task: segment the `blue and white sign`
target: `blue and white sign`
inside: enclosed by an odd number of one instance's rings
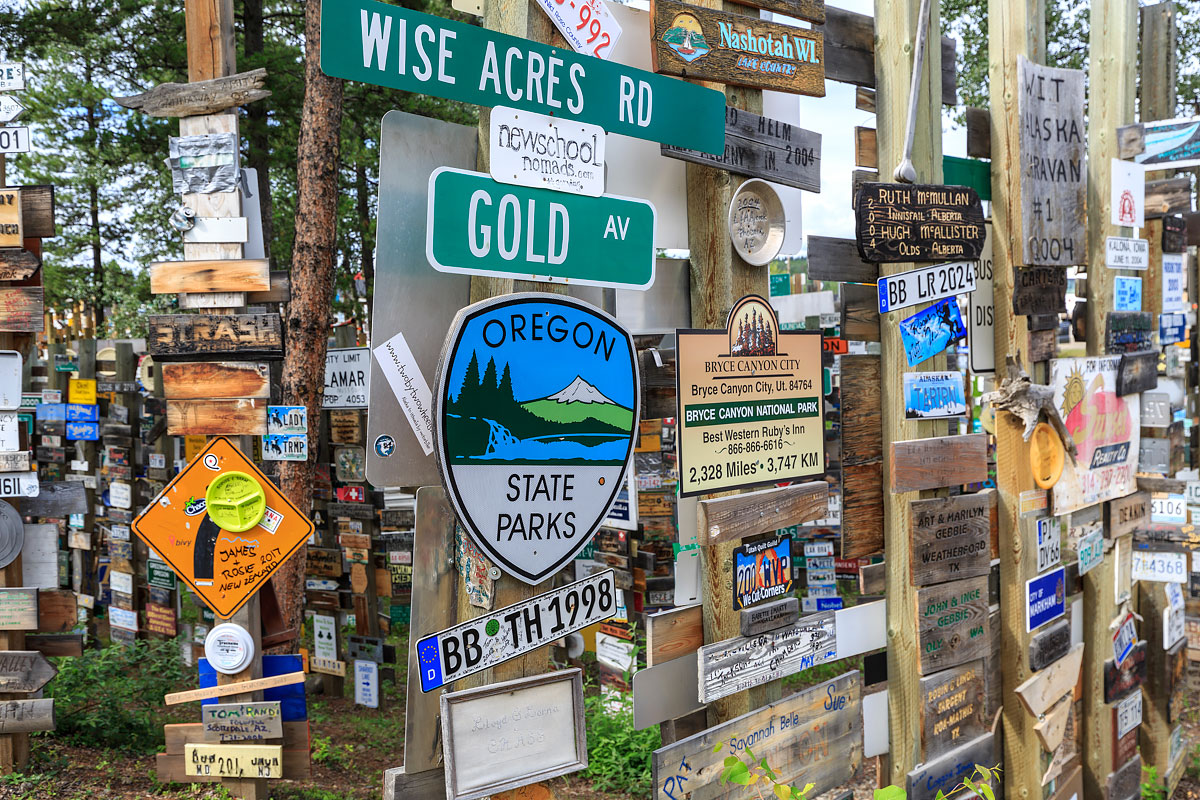
[[[269,405],[268,410],[268,434],[307,434],[307,408],[303,406],[283,406]]]
[[[66,421],[66,404],[58,403],[53,404],[45,403],[39,403],[36,407],[35,412],[37,419],[41,421]]]
[[[1162,313],[1168,313],[1185,312],[1186,308],[1183,296],[1185,280],[1186,253],[1162,253]]]
[[[627,470],[626,485],[619,493],[602,525],[607,527],[630,531],[638,531],[638,523],[636,473],[632,467]]]
[[[920,304],[975,291],[976,281],[974,262],[957,262],[930,266],[892,275],[880,277],[877,284],[879,313],[885,313]]]
[[[1186,338],[1187,319],[1185,313],[1162,313],[1159,318],[1160,328],[1160,344],[1164,346],[1183,342]]]
[[[354,660],[354,680],[355,704],[370,708],[379,708],[379,679],[378,666],[374,661],[366,660]]]
[[[1066,615],[1065,568],[1060,567],[1050,572],[1036,577],[1026,582],[1027,605],[1026,610],[1027,632],[1031,632],[1044,625]]]
[[[95,422],[67,422],[65,434],[68,441],[99,441],[99,425]]]
[[[951,344],[965,338],[966,331],[957,302],[954,298],[947,298],[901,321],[899,325],[901,336],[909,366],[915,366],[933,356],[942,352]]]
[[[903,380],[905,403],[905,415],[907,419],[947,418],[965,416],[967,412],[963,376],[960,372],[926,372],[924,373],[903,373]]]
[[[1116,276],[1114,280],[1114,311],[1142,311],[1142,277]]]
[[[79,404],[72,403],[65,406],[65,419],[69,422],[99,422],[99,405]]]
[[[480,549],[498,566],[526,583],[537,584],[566,565],[587,544],[621,492],[638,429],[640,393],[636,352],[630,335],[611,317],[589,304],[560,295],[530,293],[504,296],[476,303],[460,311],[449,332],[439,370],[435,400],[435,451],[443,482],[460,521]]]
[[[1078,540],[1077,549],[1079,574],[1082,576],[1103,562],[1104,554],[1104,543],[1103,532],[1100,528],[1086,534]]]
[[[1058,517],[1048,517],[1037,520],[1037,543],[1038,573],[1043,572],[1061,562],[1061,525]]]

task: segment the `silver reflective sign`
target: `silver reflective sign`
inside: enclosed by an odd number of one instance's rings
[[[440,353],[453,317],[470,301],[470,276],[438,272],[429,265],[425,253],[429,176],[439,166],[475,169],[478,145],[477,129],[392,110],[382,121],[375,285],[371,345],[378,348],[401,331],[428,386],[434,386]],[[425,454],[386,378],[381,374],[377,360],[372,358],[371,371],[366,470],[369,481],[377,486],[416,486],[441,485],[433,454]]]

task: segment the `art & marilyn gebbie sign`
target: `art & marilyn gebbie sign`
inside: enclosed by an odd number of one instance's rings
[[[739,300],[729,315],[727,329],[677,331],[677,392],[680,404],[677,441],[682,496],[790,480],[824,472],[824,434],[822,388],[822,335],[815,331],[779,331],[777,317],[766,299],[751,295]]]
[[[448,335],[439,368],[435,404],[435,450],[444,485],[463,526],[487,556],[524,582],[535,584],[562,568],[591,538],[619,494],[639,423],[640,393],[636,353],[631,337],[611,316],[583,302],[556,295],[528,293],[503,296],[471,305],[459,312]]]

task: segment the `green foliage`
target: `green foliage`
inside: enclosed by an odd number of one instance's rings
[[[728,783],[752,787],[762,781],[765,787],[769,781],[771,787],[771,792],[777,800],[807,800],[808,793],[814,789],[814,784],[808,783],[802,789],[781,780],[764,759],[758,759],[747,746],[744,751],[746,760],[739,756],[729,755],[723,761],[723,768],[719,778],[721,785]],[[725,742],[719,742],[713,749],[714,753],[720,752],[724,746]]]
[[[348,744],[333,744],[331,737],[327,736],[313,736],[311,740],[311,758],[314,763],[346,769],[351,768],[351,759],[353,752],[353,746]]]
[[[984,800],[995,800],[994,786],[998,785],[1001,771],[999,767],[991,768],[976,764],[974,771],[948,793],[939,790],[936,796],[936,800],[950,800],[957,795],[967,793],[984,798]],[[904,800],[907,796],[906,791],[898,786],[894,785],[875,790],[873,796],[874,800]]]
[[[649,796],[652,788],[652,752],[662,746],[661,735],[657,725],[640,731],[634,730],[632,696],[621,693],[613,696],[597,695],[586,696],[584,700],[589,766],[580,776],[593,782],[593,788],[598,791],[610,792],[621,791],[637,797]]]
[[[1166,784],[1159,779],[1156,766],[1143,764],[1142,770],[1143,778],[1141,785],[1141,798],[1144,800],[1166,800],[1168,793],[1168,788]]]
[[[191,673],[183,663],[178,640],[151,641],[139,640],[131,646],[113,646],[98,650],[85,650],[82,657],[55,659],[58,676],[46,686],[46,695],[55,698],[56,736],[79,745],[145,752],[155,751],[163,742],[163,697],[186,683]]]

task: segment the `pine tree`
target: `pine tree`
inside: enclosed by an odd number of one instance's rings
[[[497,369],[494,360],[490,357],[483,378],[481,386],[481,395],[490,398],[494,398],[498,386],[497,373]]]
[[[477,354],[473,351],[466,370],[455,404],[468,408],[472,407],[479,393],[480,377]]]
[[[506,363],[503,370],[498,392],[498,402],[500,406],[506,409],[516,404],[516,400],[514,395],[509,365]]]

